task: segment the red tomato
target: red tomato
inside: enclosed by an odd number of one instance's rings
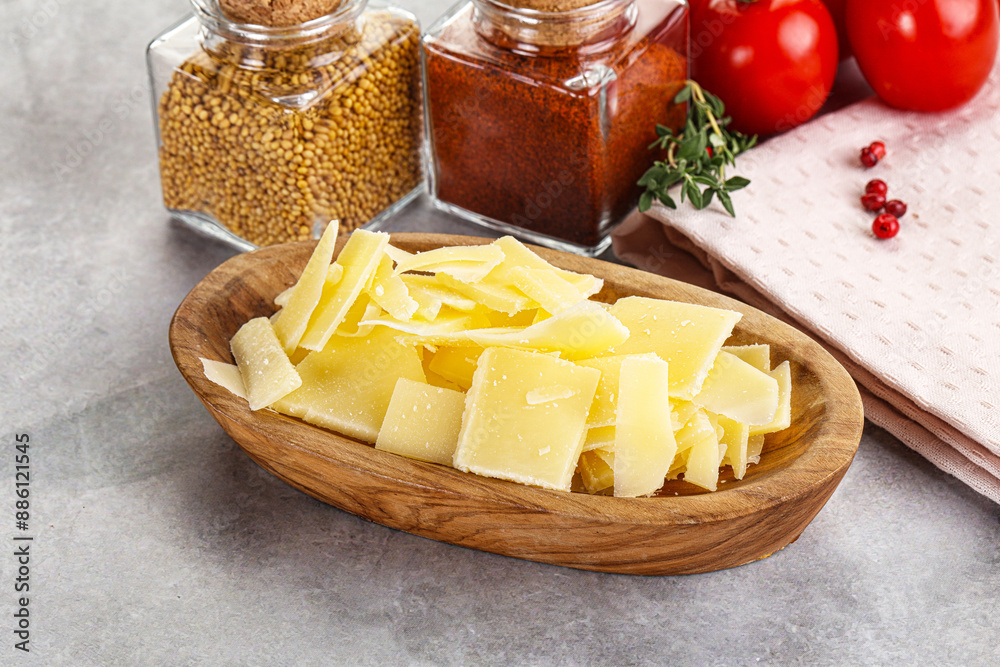
[[[731,127],[744,133],[767,135],[789,129],[810,119],[826,100],[833,83],[838,63],[837,38],[835,27],[829,12],[821,0],[759,0],[752,2],[733,0],[693,0],[691,7],[691,76],[706,89],[721,98],[733,120]]]
[[[845,14],[846,8],[846,0],[822,0],[829,10],[837,30],[838,40],[839,57],[841,61],[845,60],[851,56],[851,50],[846,30]]]
[[[865,78],[881,99],[891,106],[907,110],[938,111],[956,107],[970,100],[986,81],[993,66],[998,46],[998,10],[996,0],[848,0],[846,10],[848,35],[858,64]]]

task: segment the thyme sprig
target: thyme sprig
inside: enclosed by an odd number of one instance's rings
[[[662,125],[656,126],[657,140],[648,148],[666,150],[666,159],[655,161],[638,182],[639,186],[646,188],[639,200],[639,211],[647,211],[655,199],[673,210],[678,206],[668,190],[680,184],[680,201],[689,200],[697,210],[705,209],[715,196],[731,216],[735,215],[730,193],[746,187],[751,181],[738,175],[726,179],[726,165],[735,165],[736,156],[754,146],[757,141],[757,135],[749,136],[725,129],[732,119],[725,116],[725,107],[719,98],[706,91],[693,80],[688,80],[674,99],[675,103],[689,102],[687,121],[681,132],[675,135],[672,129]]]

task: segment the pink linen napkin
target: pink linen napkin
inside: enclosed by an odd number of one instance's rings
[[[647,215],[635,214],[613,233],[617,257],[644,269],[727,292],[808,332],[836,356],[860,385],[867,417],[938,466],[1000,504],[1000,141],[1000,69],[995,69],[990,81],[974,100],[956,111],[924,115],[890,109],[873,98],[835,111],[768,141],[739,158],[735,172],[752,180],[750,187],[733,195],[737,218],[730,218],[717,204],[698,212],[685,203],[675,211],[656,205]],[[875,177],[887,182],[890,198],[900,198],[910,206],[896,238],[880,241],[870,232],[873,215],[859,205],[866,182]],[[872,169],[863,168],[858,157],[860,149],[875,140],[885,141],[889,155]]]

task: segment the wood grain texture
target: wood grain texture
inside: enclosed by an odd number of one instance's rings
[[[862,433],[863,413],[855,382],[827,352],[804,334],[744,304],[709,291],[622,266],[540,248],[534,250],[557,266],[602,277],[605,285],[596,298],[609,302],[631,295],[680,300],[736,310],[744,314],[729,344],[770,343],[773,364],[789,359],[793,374],[792,428],[767,437],[760,464],[750,467],[743,481],[724,473],[718,492],[708,493],[682,481],[668,482],[656,497],[629,499],[545,490],[464,473],[448,467],[407,459],[268,410],[251,412],[246,402],[204,378],[200,357],[232,362],[228,341],[242,324],[253,317],[274,313],[273,297],[294,283],[307,261],[315,241],[266,248],[232,258],[213,271],[193,289],[177,309],[170,328],[170,346],[178,369],[213,417],[255,462],[292,486],[324,502],[386,526],[457,545],[530,560],[589,570],[648,575],[696,573],[738,566],[767,556],[794,541],[831,496],[853,459]],[[485,239],[433,234],[393,234],[391,243],[413,253],[447,245],[476,245]],[[347,239],[339,239],[338,253]]]

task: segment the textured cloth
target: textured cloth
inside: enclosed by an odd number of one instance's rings
[[[860,384],[867,416],[939,467],[1000,503],[1000,221],[1000,70],[995,69],[991,80],[974,100],[958,110],[933,115],[892,110],[872,98],[841,109],[768,141],[739,158],[736,172],[752,180],[748,189],[734,194],[737,217],[732,219],[716,204],[699,213],[683,203],[676,212],[657,205],[645,216],[636,214],[614,233],[615,254],[641,268],[728,292],[799,327],[826,345]],[[878,241],[871,232],[872,215],[859,205],[866,182],[877,177],[889,184],[889,198],[901,198],[909,207],[896,238]],[[886,142],[889,155],[871,170],[860,166],[859,150],[876,139]]]

